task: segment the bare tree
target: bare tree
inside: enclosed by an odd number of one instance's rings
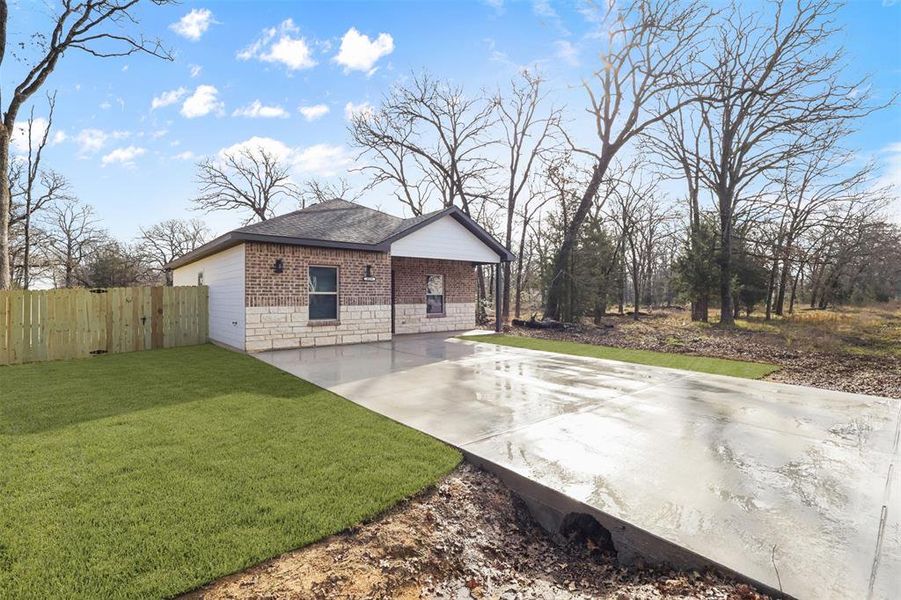
[[[536,238],[540,233],[534,224],[547,204],[554,200],[554,195],[550,193],[547,184],[549,178],[542,176],[532,177],[529,183],[529,191],[525,199],[517,209],[518,213],[519,240],[516,250],[515,291],[514,314],[517,319],[521,317],[523,291],[527,284],[529,275],[533,270],[534,247]],[[544,172],[552,168],[550,162],[543,167]]]
[[[55,93],[48,95],[48,115],[41,131],[35,118],[33,106],[26,124],[16,133],[24,136],[27,149],[24,157],[14,157],[10,162],[9,182],[11,203],[10,230],[20,232],[21,238],[18,250],[19,260],[12,260],[12,267],[19,273],[16,278],[23,289],[29,289],[32,281],[32,260],[35,238],[35,231],[33,223],[37,214],[51,203],[67,195],[70,187],[67,179],[55,171],[41,169],[42,156],[52,127],[55,104]]]
[[[646,131],[643,140],[648,156],[661,168],[661,174],[675,173],[675,177],[686,185],[686,201],[688,208],[688,222],[687,249],[690,254],[706,252],[702,228],[701,191],[701,162],[700,157],[701,129],[697,121],[697,112],[683,108],[660,122],[659,127]],[[691,320],[708,322],[710,288],[706,280],[706,273],[697,273],[693,279],[698,282],[691,291]],[[679,98],[685,94],[693,94],[692,90],[683,90],[672,97],[675,102],[680,103]]]
[[[198,163],[196,178],[199,188],[198,195],[192,200],[198,210],[211,211],[238,211],[251,213],[245,222],[264,221],[273,216],[275,209],[283,198],[297,200],[301,193],[291,179],[289,167],[274,153],[261,146],[243,148],[225,153],[220,157],[206,159]]]
[[[620,244],[631,281],[634,304],[633,319],[638,321],[642,295],[642,285],[650,282],[655,256],[662,232],[662,226],[670,217],[657,198],[656,180],[642,181],[640,177],[640,166],[631,165],[613,188],[611,198],[610,216],[612,221],[617,224],[621,238]]]
[[[164,268],[166,264],[204,244],[210,237],[210,231],[204,222],[198,219],[183,220],[179,219],[169,219],[146,228],[142,227],[138,239],[138,250],[145,260],[156,274],[157,278],[162,278],[169,286],[172,282],[171,273]]]
[[[686,95],[673,102],[667,102],[673,95],[689,86],[693,78],[687,74],[687,66],[697,60],[704,23],[711,15],[697,2],[686,3],[676,0],[634,0],[623,8],[614,7],[604,17],[607,45],[600,54],[600,66],[591,79],[583,82],[589,101],[588,113],[592,116],[599,145],[596,149],[586,149],[567,139],[574,150],[590,157],[594,164],[592,174],[553,261],[554,274],[550,284],[545,311],[545,317],[559,318],[567,263],[582,225],[611,163],[619,151],[648,128],[698,99],[693,95]]]
[[[845,206],[851,207],[872,201],[887,194],[887,190],[872,189],[869,185],[873,165],[869,164],[862,167],[848,170],[854,159],[853,154],[836,149],[832,144],[816,148],[799,156],[797,160],[786,164],[782,177],[782,192],[779,197],[781,212],[779,234],[773,248],[774,297],[772,303],[773,312],[783,316],[786,293],[793,265],[804,261],[796,243],[807,231],[818,226],[835,226],[831,221],[833,215]]]
[[[372,161],[360,169],[373,175],[370,186],[386,183],[395,185],[397,198],[411,209],[414,215],[420,215],[429,201],[439,200],[444,207],[459,204],[464,212],[472,216],[479,210],[473,204],[488,197],[488,175],[495,167],[482,151],[493,142],[486,135],[494,120],[494,104],[478,97],[468,97],[461,86],[437,80],[426,74],[414,75],[409,84],[398,84],[383,100],[381,106],[371,112],[361,112],[352,119],[350,130],[355,146],[361,150],[361,157]]]
[[[92,207],[79,201],[75,198],[68,198],[51,207],[46,218],[46,228],[49,235],[47,252],[51,256],[56,273],[55,277],[57,286],[72,287],[78,283],[77,271],[91,251],[107,238],[105,232],[99,228]]]
[[[737,6],[721,22],[718,28],[711,71],[712,80],[701,94],[705,100],[698,105],[701,134],[701,180],[714,196],[719,220],[719,248],[721,323],[728,326],[734,322],[732,283],[733,235],[741,203],[764,196],[763,176],[813,148],[830,145],[845,132],[850,120],[870,113],[864,79],[840,84],[840,72],[843,67],[843,50],[835,48],[833,40],[836,29],[831,21],[838,7],[830,0],[805,0],[790,3],[778,0],[773,3],[775,14],[772,23],[761,24],[759,15],[745,16]]]
[[[11,215],[11,200],[8,176],[10,156],[10,141],[20,109],[44,84],[67,51],[78,50],[97,57],[118,57],[142,53],[169,60],[173,57],[158,40],[128,33],[128,27],[138,22],[135,9],[140,0],[60,0],[48,33],[33,33],[29,42],[34,48],[37,60],[26,67],[27,71],[10,94],[0,94],[9,98],[3,107],[0,128],[0,289],[9,289],[11,282],[9,231]],[[0,0],[0,66],[6,56],[8,41],[8,5],[6,0]],[[167,4],[170,0],[151,0],[156,4]]]
[[[537,161],[543,153],[547,152],[555,140],[554,134],[560,124],[560,111],[551,108],[544,112],[540,111],[544,99],[541,77],[523,70],[520,79],[512,81],[508,97],[498,93],[494,101],[498,111],[498,120],[504,134],[502,142],[504,151],[504,192],[500,197],[502,209],[505,213],[504,238],[505,248],[513,251],[513,239],[519,199],[529,182]],[[502,320],[508,319],[510,314],[511,279],[511,262],[505,262],[502,285]],[[523,236],[528,223],[521,223]]]
[[[309,179],[304,182],[299,191],[300,203],[301,208],[306,208],[307,206],[330,200],[340,199],[352,202],[358,201],[363,194],[363,190],[354,190],[353,186],[348,182],[346,178],[341,177],[334,181],[325,181],[318,179]]]

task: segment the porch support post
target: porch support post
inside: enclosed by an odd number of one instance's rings
[[[502,288],[501,281],[502,272],[501,265],[501,261],[495,264],[495,310],[496,314],[495,325],[495,332],[499,333],[502,331],[501,322],[501,311],[502,303],[501,292]]]

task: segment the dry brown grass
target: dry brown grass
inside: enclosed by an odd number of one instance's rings
[[[586,322],[578,332],[538,332],[516,328],[511,333],[626,348],[635,348],[695,355],[773,363],[780,365],[782,369],[766,378],[776,381],[901,398],[901,302],[865,307],[845,307],[823,310],[796,309],[794,314],[765,320],[763,313],[737,319],[735,328],[723,328],[718,325],[718,311],[710,310],[710,323],[691,322],[689,310],[655,309],[636,322],[628,315],[611,315],[604,318],[604,326],[596,327]]]

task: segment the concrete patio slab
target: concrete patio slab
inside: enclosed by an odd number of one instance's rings
[[[270,352],[257,355],[260,359],[463,449],[467,453],[557,491],[608,516],[797,598],[898,598],[901,592],[901,475],[898,470],[901,401],[483,344],[433,334],[397,337],[393,342]]]

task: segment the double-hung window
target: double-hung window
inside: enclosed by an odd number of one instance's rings
[[[426,301],[427,315],[441,315],[445,314],[444,281],[443,275],[427,275],[426,288]]]
[[[338,267],[309,266],[309,320],[338,320]]]

